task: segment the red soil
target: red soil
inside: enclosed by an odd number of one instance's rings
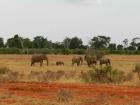
[[[52,100],[52,101],[57,99],[57,94],[60,89],[64,89],[68,90],[73,93],[74,99],[81,101],[82,100],[89,100],[96,99],[96,104],[93,104],[96,105],[100,105],[101,103],[101,98],[104,98],[108,100],[114,105],[124,105],[129,102],[134,102],[138,104],[136,105],[140,105],[140,88],[136,87],[119,86],[111,85],[104,85],[86,84],[66,84],[54,83],[50,84],[46,83],[15,83],[12,82],[8,83],[0,83],[0,93],[7,92],[7,91],[17,96],[25,96],[32,97],[40,99],[45,99]],[[90,101],[87,101],[86,105],[92,105],[94,105],[90,103]]]

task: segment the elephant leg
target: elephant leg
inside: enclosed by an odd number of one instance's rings
[[[40,61],[40,66],[42,66],[43,61]]]
[[[88,62],[87,61],[88,67],[90,67],[90,63]]]
[[[74,62],[72,62],[72,66],[74,66]]]
[[[31,62],[31,66],[35,65],[34,64],[34,62]]]
[[[79,66],[79,62],[77,62],[77,66]]]

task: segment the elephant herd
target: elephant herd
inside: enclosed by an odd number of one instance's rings
[[[99,63],[102,67],[103,64],[107,65],[111,65],[110,59],[103,57],[99,59],[98,58],[98,57],[94,55],[95,56],[93,56],[86,54],[84,57],[84,58],[81,56],[74,56],[71,61],[72,61],[72,66],[74,66],[76,64],[78,66],[82,65],[84,60],[85,60],[87,64],[89,67],[93,65],[97,65],[98,60],[99,62]],[[32,56],[31,61],[31,66],[34,66],[36,62],[37,63],[40,63],[40,66],[42,66],[44,60],[46,60],[48,66],[49,63],[48,56],[44,54],[36,54]],[[64,65],[64,62],[62,61],[56,61],[56,65],[59,66],[60,65]]]

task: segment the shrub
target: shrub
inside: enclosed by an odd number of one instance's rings
[[[62,89],[61,88],[57,94],[57,101],[60,102],[68,102],[72,101],[73,97],[72,93],[70,91]]]
[[[0,54],[20,54],[21,53],[20,50],[21,49],[13,48],[0,48]]]
[[[65,55],[71,54],[71,51],[68,49],[63,49],[62,48],[61,53]]]
[[[134,72],[131,72],[127,73],[126,77],[126,81],[128,81],[132,80],[134,76]]]
[[[139,78],[140,76],[140,64],[136,64],[135,67],[135,68],[134,72],[138,73]]]
[[[135,70],[136,72],[140,72],[140,64],[136,64],[135,66]]]
[[[125,77],[125,73],[122,71],[120,71],[116,69],[114,70],[112,70],[111,75],[111,79],[112,83],[117,83],[118,84],[124,82],[126,78]]]
[[[2,75],[8,73],[10,70],[8,68],[4,67],[2,68],[0,68],[0,75]]]
[[[81,73],[82,75],[82,77],[85,82],[94,83],[120,83],[125,80],[124,72],[112,69],[112,67],[111,66],[107,66],[103,68],[98,69],[100,68],[97,68],[90,70],[86,73]]]

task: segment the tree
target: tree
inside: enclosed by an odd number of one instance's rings
[[[63,41],[64,48],[69,49],[71,41],[71,38],[66,37]]]
[[[73,37],[71,40],[70,45],[70,49],[74,49],[79,48],[81,47],[83,43],[81,39],[77,37]]]
[[[23,44],[24,48],[32,48],[33,47],[33,43],[32,42],[29,38],[25,38],[24,40],[23,38]]]
[[[19,49],[23,48],[23,41],[22,43],[23,38],[21,36],[20,38],[18,34],[16,34],[16,36],[15,34],[13,38],[9,38],[7,41],[6,46],[10,48],[19,48]]]
[[[137,50],[140,50],[140,42],[138,43],[137,44]]]
[[[40,48],[38,49],[42,48],[45,48],[47,44],[47,39],[42,36],[36,36],[35,38],[34,36],[33,44],[34,48]]]
[[[129,39],[128,41],[128,39],[124,39],[123,42],[124,48],[127,48],[128,46]]]
[[[127,47],[128,50],[136,50],[136,47],[132,46]]]
[[[55,42],[54,44],[54,48],[59,49],[60,49],[64,48],[63,44],[61,43],[63,42]]]
[[[130,44],[133,48],[138,49],[138,43],[140,39],[139,37],[134,37],[136,38],[133,38],[131,43]]]
[[[0,48],[3,47],[4,47],[4,43],[3,38],[0,38]]]
[[[110,37],[102,36],[96,36],[98,37],[94,37],[92,38],[90,43],[91,47],[93,47],[95,49],[102,49],[107,48],[110,42],[111,38]]]
[[[119,45],[121,44],[117,45],[117,50],[123,50],[123,45]]]
[[[114,43],[110,43],[108,48],[111,50],[116,50],[116,44]]]

